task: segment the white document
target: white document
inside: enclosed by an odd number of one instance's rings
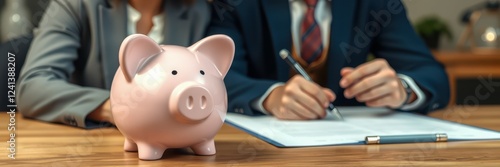
[[[351,107],[338,107],[345,121],[335,121],[330,115],[321,120],[297,121],[289,121],[279,120],[271,116],[248,116],[232,113],[227,113],[226,122],[257,137],[278,147],[292,147],[313,146],[334,145],[357,144],[364,144],[365,136],[401,135],[447,133],[448,141],[461,140],[475,140],[500,139],[500,132],[456,123],[419,115],[408,113],[391,111],[383,108]]]

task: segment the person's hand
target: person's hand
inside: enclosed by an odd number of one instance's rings
[[[374,60],[363,64],[355,68],[346,67],[341,70],[342,79],[340,81],[340,87],[345,88],[344,95],[347,98],[356,98],[357,101],[366,103],[367,106],[376,107],[384,107],[397,108],[402,106],[405,102],[407,94],[402,84],[395,71],[389,65],[385,59],[376,59]],[[411,102],[417,97],[413,94],[410,99]]]
[[[114,121],[113,116],[111,110],[111,104],[109,99],[104,102],[104,103],[88,115],[87,118],[97,121],[103,121],[108,122],[114,124]]]
[[[326,115],[326,109],[329,103],[335,99],[335,94],[329,89],[323,88],[315,83],[307,80],[299,75],[294,75],[285,85],[276,87],[268,96],[263,103],[264,108],[277,118],[291,120],[307,120],[324,118]]]

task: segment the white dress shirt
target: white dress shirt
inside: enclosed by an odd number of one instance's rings
[[[293,44],[295,49],[295,53],[300,53],[300,29],[302,21],[306,13],[307,7],[306,3],[302,0],[289,0],[291,16],[291,28]],[[331,0],[319,0],[316,6],[315,13],[315,18],[320,28],[323,46],[324,48],[328,48],[330,37],[330,29],[332,17],[331,13]],[[402,110],[410,110],[415,109],[419,107],[425,102],[426,98],[425,94],[423,92],[414,81],[413,79],[407,76],[402,74],[398,74],[398,77],[405,80],[408,84],[410,88],[414,91],[418,98],[413,102],[409,104],[406,104],[401,107]],[[265,114],[269,114],[269,112],[263,107],[263,103],[272,90],[279,86],[283,85],[285,84],[281,82],[272,85],[260,98],[256,100],[251,103],[252,107]]]
[[[160,14],[153,17],[153,26],[150,31],[147,35],[148,36],[154,40],[155,42],[160,43],[163,41],[164,17],[165,17],[163,13]],[[127,13],[128,17],[127,22],[127,31],[128,35],[134,34],[137,33],[136,26],[137,23],[141,17],[141,14],[134,8],[129,4],[127,4]]]

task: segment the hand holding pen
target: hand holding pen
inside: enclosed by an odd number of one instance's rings
[[[303,76],[306,80],[311,81],[312,81],[312,79],[307,73],[291,56],[288,50],[284,49],[282,49],[279,54],[280,54],[281,58],[291,67],[299,74]],[[343,120],[343,118],[337,108],[330,102],[327,107],[328,111],[331,112],[335,120]]]
[[[273,90],[266,99],[263,104],[264,108],[276,117],[280,119],[294,120],[315,119],[320,119],[326,117],[326,112],[325,110],[335,98],[334,93],[330,89],[322,87],[315,83],[310,81],[299,75],[296,75],[290,79],[284,84],[273,89]]]

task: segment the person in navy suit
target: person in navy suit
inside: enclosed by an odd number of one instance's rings
[[[371,107],[388,107],[392,109],[426,114],[430,111],[445,107],[449,100],[449,88],[447,76],[442,65],[435,60],[429,50],[414,31],[407,18],[405,8],[400,0],[259,0],[246,1],[222,0],[215,0],[213,4],[214,10],[208,34],[226,34],[234,40],[236,47],[235,57],[231,68],[225,79],[226,86],[228,93],[229,111],[250,115],[270,114],[280,119],[320,119],[325,117],[328,103],[333,101],[335,105],[342,106],[365,105]],[[279,53],[283,49],[290,49],[294,58],[302,65],[314,81],[309,81],[298,75],[280,58]],[[373,55],[375,59],[367,61],[369,55]]]

